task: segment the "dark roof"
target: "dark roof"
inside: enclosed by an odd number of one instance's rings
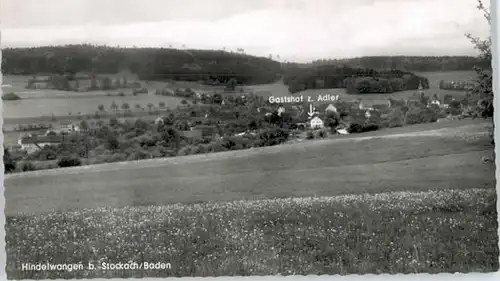
[[[376,105],[388,105],[389,103],[389,101],[384,99],[385,100],[361,100],[361,104],[365,107],[372,107]]]
[[[194,130],[198,130],[201,131],[203,136],[213,135],[217,133],[217,128],[216,126],[204,125],[198,125],[193,128]]]
[[[27,144],[46,143],[61,143],[62,141],[62,137],[59,135],[49,135],[47,136],[26,136],[21,138],[21,143],[23,144]]]
[[[189,138],[197,138],[202,137],[202,130],[192,130],[188,131],[180,131],[179,133],[182,137]]]

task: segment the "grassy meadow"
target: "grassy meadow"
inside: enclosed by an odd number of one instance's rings
[[[60,212],[30,216],[7,217],[6,235],[7,251],[7,273],[10,279],[153,277],[280,275],[391,273],[489,272],[498,270],[498,245],[495,188],[486,189],[446,190],[437,191],[383,193],[372,195],[348,195],[333,197],[294,198],[253,201],[211,202],[202,204],[88,209],[70,212]],[[35,263],[43,261],[53,263],[83,263],[85,269],[76,271],[19,271],[20,263]],[[171,269],[155,270],[104,270],[98,267],[103,263],[150,262],[171,263]],[[88,262],[96,266],[96,270],[87,270]]]
[[[498,245],[494,162],[481,162],[482,156],[493,157],[494,152],[487,133],[490,122],[468,120],[410,126],[338,139],[329,139],[249,150],[31,172],[6,175],[5,184],[6,210],[7,271],[10,278],[57,278],[255,275],[452,272],[498,271]],[[55,263],[90,262],[97,266],[103,262],[160,262],[171,263],[171,270],[103,270],[23,272],[19,270],[20,264],[43,262]]]

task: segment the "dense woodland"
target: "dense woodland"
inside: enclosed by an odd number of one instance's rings
[[[240,83],[249,84],[259,84],[272,82],[276,80],[276,74],[281,71],[281,63],[266,58],[251,56],[244,54],[213,50],[185,50],[158,48],[125,48],[87,45],[69,45],[27,48],[9,48],[3,49],[2,64],[2,73],[7,74],[33,75],[42,73],[53,74],[79,73],[106,74],[118,73],[124,71],[129,71],[138,75],[143,80],[158,80],[171,79],[189,81],[203,81],[209,83],[227,83],[232,77]]]
[[[491,61],[480,58],[468,56],[442,56],[438,57],[434,56],[367,56],[363,57],[346,59],[328,59],[318,60],[311,63],[310,66],[331,65],[345,65],[357,68],[367,68],[379,70],[382,69],[395,69],[414,72],[455,71],[468,71],[472,70],[474,66],[480,67],[484,69],[491,69]]]

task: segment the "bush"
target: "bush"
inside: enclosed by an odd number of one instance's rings
[[[353,133],[360,133],[364,130],[362,130],[362,125],[357,123],[352,123],[352,125],[351,123],[347,129],[348,132],[352,134]]]
[[[272,129],[267,129],[262,131],[259,135],[259,139],[263,141],[263,145],[266,146],[271,146],[283,143],[288,139],[288,132],[287,132],[280,128],[270,128]]]
[[[405,121],[404,123],[408,125],[415,124],[427,123],[436,122],[439,116],[439,114],[436,110],[428,108],[412,108],[406,113],[405,117]]]
[[[460,109],[456,108],[448,107],[450,108],[446,108],[444,111],[447,117],[447,115],[448,115],[457,116],[455,115],[460,115],[462,111]]]
[[[4,147],[4,153],[3,158],[5,173],[10,173],[16,170],[16,163],[12,157],[9,150],[8,149]]]
[[[306,134],[306,139],[310,140],[313,139],[314,139],[314,133],[312,131],[308,131]]]
[[[223,146],[221,142],[218,141],[218,142],[213,143],[210,147],[212,152],[220,152],[227,151],[227,149]]]
[[[188,145],[189,146],[185,146],[181,148],[178,152],[178,156],[184,156],[193,154],[193,149],[192,147]]]
[[[14,93],[8,93],[3,95],[2,96],[2,100],[8,101],[9,100],[20,100],[21,98],[21,97]]]
[[[318,136],[319,138],[323,138],[327,137],[328,133],[323,129],[318,131]]]
[[[61,158],[57,161],[57,165],[60,167],[68,167],[79,166],[81,165],[81,161],[80,158],[75,157],[71,156],[66,156]]]
[[[36,170],[34,165],[32,165],[34,164],[28,161],[24,162],[22,162],[20,166],[21,171],[23,172],[32,171]]]
[[[366,132],[379,130],[380,126],[376,124],[365,124],[353,123],[348,127],[347,131],[350,133],[361,133]]]
[[[399,127],[403,126],[404,122],[404,114],[402,110],[398,109],[394,109],[388,114],[387,119],[382,122],[384,127],[388,127],[391,128],[395,127]]]
[[[43,161],[35,164],[35,170],[42,170],[55,169],[59,167],[60,166],[56,165],[58,164],[51,161]]]

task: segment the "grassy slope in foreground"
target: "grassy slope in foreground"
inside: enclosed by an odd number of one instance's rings
[[[330,196],[351,193],[439,189],[463,189],[495,186],[495,164],[483,164],[480,157],[493,155],[493,145],[489,144],[486,128],[489,124],[483,122],[469,127],[449,128],[450,132],[445,131],[426,135],[386,139],[388,137],[360,140],[332,140],[316,141],[251,150],[127,163],[117,163],[62,170],[37,172],[5,176],[6,215],[21,212],[47,212],[53,210],[69,210],[75,208],[112,207],[190,203],[213,200],[217,201],[302,196]],[[460,135],[485,131],[484,137],[472,137],[466,140]],[[411,127],[392,130],[401,134],[411,132]],[[448,126],[439,123],[432,126]],[[430,124],[421,128],[432,128]]]
[[[498,244],[495,188],[480,189],[431,191],[418,193],[402,192],[389,194],[361,195],[315,198],[298,198],[252,201],[220,202],[189,205],[89,209],[72,212],[25,216],[7,217],[6,233],[7,249],[7,272],[10,278],[48,279],[53,278],[205,276],[238,275],[396,273],[482,272],[498,270]],[[103,263],[150,262],[171,262],[171,270],[87,270],[67,272],[47,271],[19,271],[21,263],[50,262],[54,264],[61,263],[65,264],[82,262],[85,266],[90,262],[97,266]]]

